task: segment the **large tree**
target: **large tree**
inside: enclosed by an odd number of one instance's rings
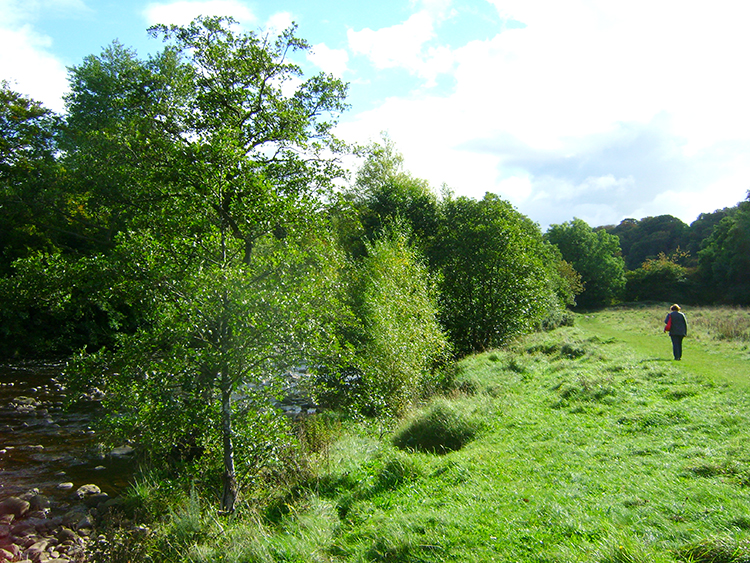
[[[704,243],[704,247],[699,254],[699,282],[702,286],[703,298],[712,301],[745,305],[750,304],[750,191],[746,200],[738,204],[735,211],[726,215],[715,227],[711,235]]]
[[[511,206],[509,202],[489,193],[480,201],[465,197],[449,198],[442,203],[443,214],[437,241],[432,251],[434,262],[440,270],[440,300],[442,321],[457,352],[462,354],[484,350],[503,344],[513,337],[539,324],[549,310],[553,295],[551,272],[558,267],[559,259],[544,242],[538,226]]]
[[[366,158],[358,171],[354,185],[347,194],[358,211],[363,230],[363,239],[371,242],[380,236],[382,230],[396,221],[408,227],[411,241],[420,251],[428,253],[437,233],[439,220],[439,210],[438,199],[426,180],[417,178],[404,169],[404,160],[392,141],[385,135],[381,143],[371,143],[366,149]]]
[[[610,305],[619,298],[625,286],[624,264],[618,238],[602,229],[594,231],[585,221],[576,218],[572,221],[557,225],[551,225],[545,235],[547,240],[558,247],[564,260],[570,263],[581,276],[584,289],[578,299],[578,304],[583,307],[598,307]]]
[[[114,348],[82,359],[82,365],[97,365],[96,370],[79,369],[80,374],[99,373],[121,432],[135,432],[153,448],[169,448],[185,438],[221,455],[223,480],[222,509],[232,512],[238,493],[235,457],[236,417],[264,409],[258,395],[272,388],[286,365],[312,359],[328,314],[335,312],[335,255],[316,226],[322,196],[341,172],[333,157],[343,148],[331,133],[339,113],[344,110],[345,84],[323,73],[304,79],[293,57],[310,48],[291,28],[275,37],[235,32],[231,19],[202,17],[187,26],[157,26],[150,31],[167,42],[165,50],[145,62],[117,44],[73,69],[68,107],[69,162],[80,179],[79,193],[102,238],[112,245],[106,267],[122,273],[119,284],[108,289],[142,309],[137,332],[122,335]]]
[[[638,268],[649,259],[656,259],[660,253],[667,255],[673,255],[679,250],[685,251],[688,243],[688,226],[679,219],[670,215],[663,215],[655,217],[646,217],[640,220],[630,219],[625,219],[617,227],[604,227],[609,233],[618,236],[623,257],[627,269],[634,270]],[[677,252],[682,261],[685,257],[682,252]]]
[[[52,192],[60,173],[56,157],[59,117],[39,103],[12,90],[7,82],[0,82],[0,275],[8,274],[13,261],[39,249],[49,249],[55,245],[52,229],[59,225],[50,212],[46,195]]]

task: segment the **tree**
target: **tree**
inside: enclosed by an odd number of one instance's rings
[[[50,231],[58,223],[51,214],[46,196],[57,182],[60,172],[56,158],[59,117],[39,103],[11,90],[8,82],[0,82],[0,225],[0,275],[7,275],[14,260],[24,257],[35,250],[53,248],[55,243]]]
[[[662,215],[655,217],[646,217],[640,220],[628,219],[623,220],[617,227],[609,227],[605,229],[610,233],[619,237],[622,254],[627,269],[634,270],[647,260],[655,258],[661,253],[672,255],[681,248],[685,249],[688,243],[688,227],[679,219],[670,215]],[[678,253],[681,260],[688,257],[682,253]]]
[[[708,213],[701,213],[695,221],[690,224],[688,232],[687,242],[685,249],[690,255],[690,266],[698,266],[699,252],[703,247],[710,237],[714,229],[720,222],[725,217],[733,215],[737,210],[737,206],[729,208],[725,208]]]
[[[678,253],[668,256],[662,253],[656,258],[652,258],[645,261],[640,268],[626,272],[626,285],[624,298],[629,301],[637,301],[652,300],[678,302],[683,302],[687,294],[687,269],[678,263],[685,253]]]
[[[354,255],[363,253],[365,241],[372,242],[380,236],[384,228],[395,221],[408,225],[409,235],[413,244],[423,253],[428,253],[438,229],[439,213],[437,198],[426,181],[412,176],[403,168],[403,157],[397,150],[394,144],[388,137],[384,137],[382,143],[372,143],[366,148],[367,156],[357,174],[355,183],[346,195],[357,209],[362,227],[362,231],[352,245]]]
[[[263,412],[262,396],[271,393],[286,365],[313,360],[328,318],[336,312],[336,254],[317,226],[322,196],[341,172],[334,157],[344,148],[331,133],[339,113],[345,109],[346,85],[326,74],[301,80],[301,69],[289,57],[310,47],[291,28],[274,38],[232,31],[232,19],[200,18],[187,26],[157,26],[150,31],[169,43],[164,51],[144,63],[118,45],[72,69],[68,124],[72,167],[81,174],[80,190],[87,195],[87,213],[97,219],[113,245],[109,261],[122,269],[121,283],[109,290],[142,305],[142,317],[134,334],[121,334],[115,347],[80,359],[78,383],[89,383],[93,373],[107,390],[109,406],[121,414],[111,419],[125,432],[140,430],[139,437],[161,452],[187,438],[211,452],[217,435],[222,462],[222,510],[232,512],[238,493],[235,444],[237,416]]]
[[[585,221],[576,218],[573,221],[557,225],[551,225],[545,236],[548,241],[558,247],[564,260],[570,263],[581,276],[584,289],[578,299],[578,304],[583,307],[597,307],[610,305],[619,297],[625,286],[624,262],[620,254],[619,239],[603,230],[593,231]]]
[[[746,200],[738,204],[734,213],[727,214],[716,226],[699,254],[699,276],[704,298],[713,301],[745,305],[750,304],[750,190]]]
[[[489,193],[480,201],[465,197],[451,198],[443,202],[440,228],[434,250],[434,260],[441,274],[440,289],[441,321],[449,334],[455,350],[461,354],[485,350],[503,344],[513,337],[539,324],[548,311],[553,295],[549,269],[557,267],[537,225],[519,213],[507,202]]]
[[[367,244],[367,253],[357,270],[358,279],[353,285],[354,310],[360,321],[362,329],[358,339],[356,359],[358,368],[361,372],[368,409],[376,413],[398,415],[414,400],[439,359],[447,354],[448,342],[438,322],[437,292],[428,270],[417,251],[409,245],[405,227],[395,224],[383,231],[377,240]]]

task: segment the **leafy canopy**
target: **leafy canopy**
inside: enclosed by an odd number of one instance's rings
[[[163,51],[145,62],[117,44],[71,70],[72,88],[68,101],[71,168],[79,174],[81,194],[86,194],[87,210],[113,245],[106,258],[123,276],[116,286],[120,297],[139,309],[138,330],[119,335],[115,346],[92,356],[82,356],[77,370],[79,383],[88,383],[96,373],[106,391],[114,437],[134,436],[155,455],[186,445],[203,453],[202,463],[219,471],[223,478],[222,509],[232,512],[238,493],[235,441],[245,444],[243,429],[257,428],[271,397],[279,388],[285,367],[311,362],[327,342],[326,327],[337,311],[337,256],[320,221],[323,197],[341,171],[336,158],[345,148],[332,134],[338,114],[345,109],[346,85],[323,73],[306,79],[292,57],[310,46],[295,35],[294,26],[276,37],[234,32],[232,19],[200,18],[186,26],[155,26],[150,32],[168,42]],[[243,474],[262,469],[262,459],[244,447],[238,454]]]

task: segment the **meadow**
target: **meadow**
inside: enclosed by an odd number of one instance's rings
[[[241,509],[230,521],[215,517],[200,498],[186,498],[140,545],[140,560],[175,559],[194,562],[492,562],[654,562],[737,563],[750,561],[750,361],[747,328],[726,336],[727,318],[747,326],[748,312],[740,309],[686,309],[690,327],[682,363],[671,361],[669,338],[662,333],[665,305],[626,306],[577,316],[575,326],[527,336],[505,349],[467,357],[457,367],[455,390],[422,406],[396,425],[343,419],[325,414],[306,420],[300,435],[310,454],[305,477],[262,513]]]

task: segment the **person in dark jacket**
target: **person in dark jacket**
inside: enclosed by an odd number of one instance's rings
[[[680,310],[680,306],[674,303],[671,308],[665,319],[665,332],[668,331],[672,341],[674,360],[681,360],[682,352],[682,342],[687,333],[687,321],[685,316]]]

